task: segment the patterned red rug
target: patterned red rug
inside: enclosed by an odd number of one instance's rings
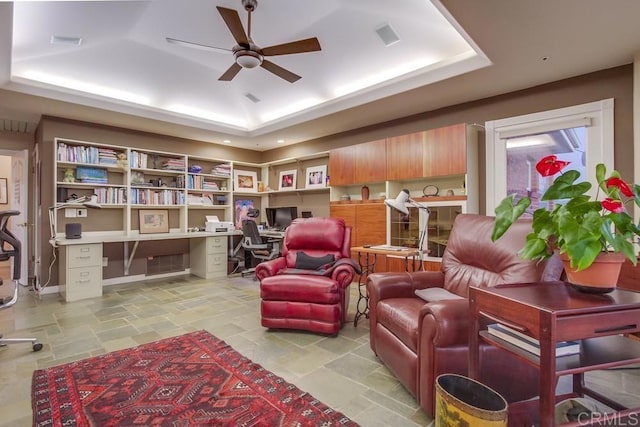
[[[199,331],[58,366],[34,371],[32,386],[32,404],[34,416],[34,426],[273,426],[358,426],[354,422],[259,365],[244,357],[224,342],[205,331]]]

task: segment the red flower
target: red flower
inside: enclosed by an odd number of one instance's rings
[[[605,198],[601,203],[602,207],[607,210],[616,213],[620,213],[624,212],[624,208],[622,202],[611,198]]]
[[[615,177],[610,177],[606,182],[607,189],[608,188],[612,186],[617,187],[622,193],[624,195],[628,197],[634,197],[634,194],[630,187],[622,179]]]
[[[560,171],[567,166],[570,162],[566,161],[558,160],[555,155],[550,155],[541,159],[536,165],[536,169],[541,175],[546,177],[551,176],[555,174]]]

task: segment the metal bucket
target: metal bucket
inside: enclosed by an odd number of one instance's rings
[[[435,427],[471,426],[476,427],[507,427],[507,420],[508,404],[502,396],[490,388],[472,379],[457,374],[444,374],[437,377],[436,382],[436,402]]]

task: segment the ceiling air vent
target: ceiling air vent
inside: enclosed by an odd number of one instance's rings
[[[82,38],[76,37],[57,36],[53,35],[50,40],[50,44],[71,45],[79,46],[82,42]]]
[[[387,47],[401,40],[392,27],[388,24],[386,24],[376,29],[376,32],[380,38]]]
[[[250,93],[245,94],[245,95],[248,99],[254,103],[258,103],[262,101],[261,100],[252,94]]]

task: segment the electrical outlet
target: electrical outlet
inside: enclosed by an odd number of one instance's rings
[[[102,260],[102,265],[103,267],[107,267],[108,265],[108,257],[103,257]]]
[[[76,217],[87,217],[87,209],[76,209]]]
[[[75,208],[66,208],[65,211],[65,218],[74,218],[77,216]]]

